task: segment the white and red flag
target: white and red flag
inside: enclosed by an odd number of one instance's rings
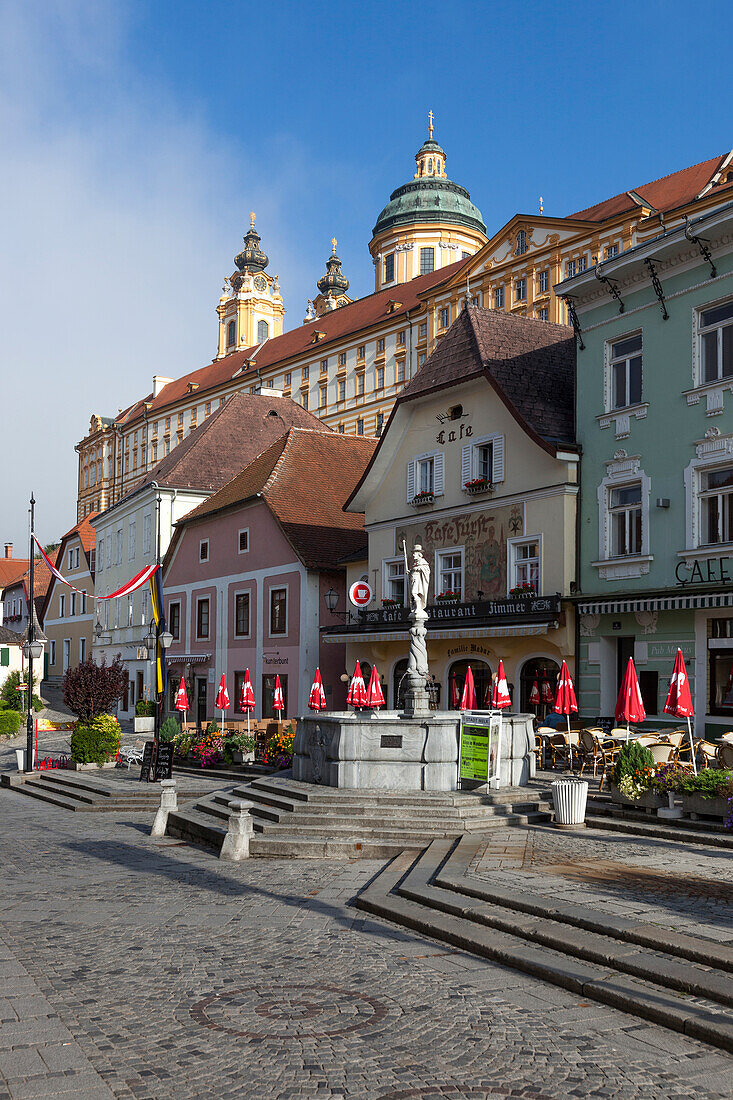
[[[119,589],[107,595],[93,595],[85,593],[90,599],[101,600],[108,600],[129,595],[147,583],[155,572],[161,567],[157,564],[153,564],[143,569]],[[45,552],[35,536],[34,540],[41,555],[55,578],[77,592],[85,592],[73,585],[62,575]]]

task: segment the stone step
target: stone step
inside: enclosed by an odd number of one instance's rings
[[[191,806],[187,806],[183,809],[169,813],[166,831],[167,835],[193,841],[212,848],[219,854],[227,829],[227,825],[216,818]]]
[[[12,789],[23,795],[72,811],[94,811],[94,805],[87,803],[83,803],[59,792],[54,792],[41,785],[36,785],[27,779],[22,785],[14,785]]]
[[[606,935],[590,941],[575,929],[565,936],[551,921],[513,915],[513,919],[494,912],[489,902],[477,905],[466,896],[433,885],[433,880],[453,850],[449,841],[435,841],[416,859],[404,854],[392,862],[356,899],[357,907],[444,942],[559,985],[583,997],[609,1005],[728,1050],[733,1050],[733,1016],[720,1006],[730,995],[730,979],[652,952],[640,953]]]
[[[250,843],[250,854],[254,857],[285,858],[316,858],[349,859],[360,858],[378,860],[390,859],[406,850],[404,841],[395,842],[368,839],[360,840],[338,840],[325,836],[304,837],[286,834],[273,837],[264,834],[255,836]],[[420,849],[414,848],[413,855]]]
[[[604,813],[586,813],[586,827],[676,841],[685,844],[694,844],[733,849],[733,834],[722,826],[715,827],[709,822],[691,821],[684,819],[666,822],[651,815],[634,814],[630,816]]]
[[[149,790],[141,789],[137,790],[133,788],[129,791],[111,788],[93,788],[88,784],[70,783],[52,773],[41,773],[36,780],[30,780],[26,782],[41,784],[45,789],[55,791],[77,800],[90,803],[98,809],[102,809],[106,801],[113,802],[119,805],[121,799],[127,805],[158,806],[160,801],[160,789]]]
[[[90,794],[98,798],[107,797],[111,794],[111,789],[95,782],[94,778],[88,777],[83,773],[55,769],[39,773],[39,778],[48,784],[64,788],[71,792]]]
[[[187,776],[204,777],[209,780],[214,780],[248,782],[261,776],[270,774],[275,770],[262,765],[236,765],[220,767],[203,767],[191,764],[182,764],[174,763],[173,770],[174,775],[178,774]]]
[[[399,806],[424,808],[434,803],[449,807],[488,805],[522,802],[526,804],[543,800],[543,794],[526,789],[506,790],[479,794],[461,791],[448,791],[444,792],[426,791],[407,792],[395,790],[335,788],[305,783],[277,776],[265,779],[256,779],[249,785],[252,789],[291,800],[306,801],[314,805],[329,805],[335,802],[342,804],[372,805],[376,808]]]

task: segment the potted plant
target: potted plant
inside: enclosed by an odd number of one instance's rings
[[[680,782],[678,788],[681,795],[683,812],[695,820],[699,816],[720,818],[731,828],[730,820],[733,815],[733,771],[720,769],[704,768],[696,775],[689,773]]]
[[[493,490],[494,486],[488,477],[478,477],[464,483],[463,490],[470,494],[476,494]]]
[[[614,802],[639,808],[643,808],[650,812],[664,805],[668,799],[651,787],[655,772],[654,758],[648,750],[634,740],[623,746],[617,758],[612,774],[610,786],[611,796]]]
[[[224,741],[223,756],[225,762],[239,764],[255,761],[255,734],[237,733],[228,735]]]
[[[135,734],[139,734],[154,733],[155,723],[155,703],[151,700],[138,700],[135,707],[134,730]]]
[[[679,792],[681,783],[692,773],[691,766],[678,763],[671,762],[657,766],[655,773],[651,781],[650,790],[656,791],[660,795],[668,799],[668,808],[661,807],[657,810],[658,815],[670,819],[682,817],[682,810],[675,805],[675,794]]]

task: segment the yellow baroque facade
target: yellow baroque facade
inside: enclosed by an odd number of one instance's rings
[[[234,392],[274,391],[300,402],[336,431],[379,436],[398,396],[457,318],[466,303],[556,323],[572,321],[567,304],[553,293],[554,284],[592,267],[603,278],[603,261],[647,240],[733,195],[733,153],[727,153],[600,202],[567,217],[519,213],[490,236],[467,191],[447,178],[445,153],[431,133],[417,154],[414,179],[396,190],[377,219],[369,247],[375,266],[375,292],[352,301],[333,239],[331,254],[302,324],[283,332],[284,302],[277,279],[266,272],[269,261],[254,227],[254,218],[217,305],[217,351],[211,363],[178,379],[154,375],[151,392],[115,417],[92,416],[88,434],[79,442],[77,518],[105,509],[135,488],[152,468]]]

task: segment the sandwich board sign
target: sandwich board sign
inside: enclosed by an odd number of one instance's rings
[[[501,711],[469,711],[461,713],[460,747],[459,752],[459,780],[468,787],[483,784],[498,788],[500,783],[501,715]]]

